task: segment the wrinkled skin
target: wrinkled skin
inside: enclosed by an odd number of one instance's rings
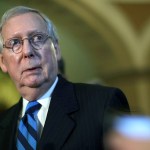
[[[57,63],[61,56],[59,46],[52,43],[51,39],[48,39],[45,43],[43,47],[39,50],[34,49],[30,44],[28,40],[24,40],[21,53],[16,54],[10,49],[4,48],[1,54],[0,55],[0,66],[3,72],[8,73],[15,84],[18,90],[23,97],[30,101],[33,100],[37,99],[41,96],[48,90],[55,80],[58,72]],[[25,13],[27,14],[23,14],[10,18],[4,25],[2,30],[2,34],[5,44],[5,41],[11,38],[15,37],[26,38],[30,36],[32,34],[36,32],[48,33],[45,22],[44,21],[41,16],[38,15],[34,13]]]

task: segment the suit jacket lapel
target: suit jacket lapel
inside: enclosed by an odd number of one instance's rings
[[[4,115],[4,119],[0,122],[0,136],[1,134],[0,138],[1,138],[4,139],[3,143],[0,142],[0,148],[10,150],[15,149],[16,146],[15,145],[16,141],[15,143],[16,137],[16,132],[18,120],[18,115],[20,112],[22,103],[20,100],[20,102],[10,109],[8,113],[6,111],[6,115]],[[2,140],[0,139],[0,140],[1,142]]]
[[[53,93],[49,110],[46,121],[43,131],[41,139],[39,143],[39,149],[45,149],[43,150],[49,149],[53,150],[55,146],[55,148],[56,150],[61,148],[63,145],[68,136],[70,135],[75,126],[75,124],[73,120],[70,115],[72,113],[78,110],[78,106],[73,90],[73,85],[60,77],[57,85]]]

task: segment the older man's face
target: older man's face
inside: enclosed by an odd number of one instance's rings
[[[57,74],[57,61],[60,57],[60,53],[59,50],[55,50],[50,39],[48,38],[42,48],[38,50],[34,49],[31,45],[28,40],[24,40],[23,44],[21,48],[22,50],[20,53],[16,54],[10,49],[4,48],[1,55],[0,56],[0,64],[1,68],[4,72],[8,72],[10,76],[15,83],[18,89],[25,86],[28,87],[34,88],[39,87],[45,84],[52,83],[53,83],[54,80]],[[46,34],[48,33],[45,23],[42,18],[38,15],[34,13],[28,13],[20,15],[19,15],[12,18],[7,21],[2,30],[3,39],[5,44],[5,41],[11,38],[20,38],[22,39],[27,38],[36,33],[36,32],[40,32]]]

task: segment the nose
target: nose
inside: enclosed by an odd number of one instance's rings
[[[22,51],[24,58],[29,58],[34,57],[34,52],[33,47],[32,47],[28,38],[24,38],[23,41],[22,47]]]

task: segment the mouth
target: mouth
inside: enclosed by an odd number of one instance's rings
[[[28,68],[23,71],[22,74],[25,73],[38,73],[41,69],[41,67],[30,67],[32,68]]]

